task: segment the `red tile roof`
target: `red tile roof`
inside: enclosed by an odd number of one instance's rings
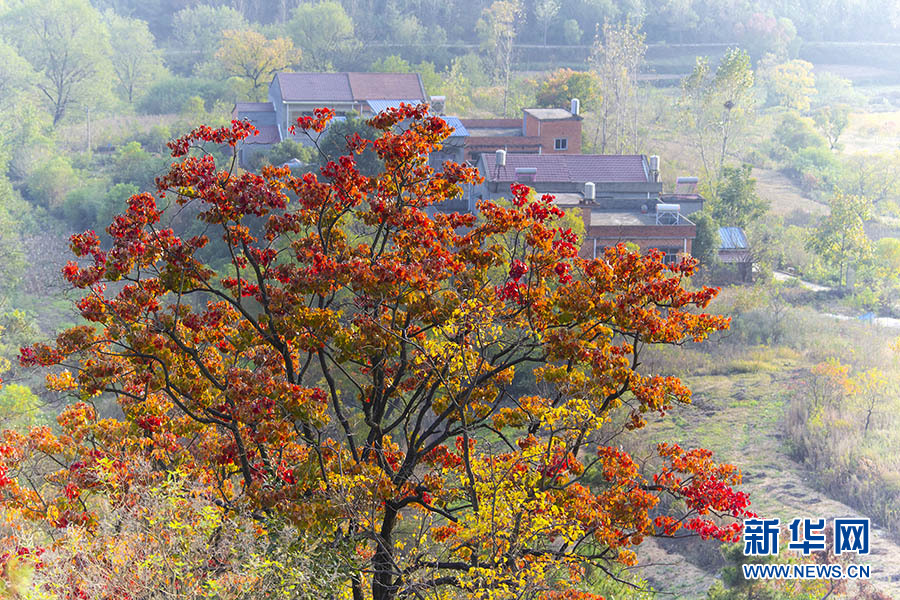
[[[574,155],[552,154],[507,154],[505,167],[497,167],[495,153],[482,154],[486,169],[483,175],[488,181],[507,182],[516,182],[516,168],[533,168],[537,170],[533,182],[551,183],[574,182],[580,183],[591,182],[645,183],[650,181],[645,159],[642,155]]]
[[[415,73],[278,73],[275,77],[280,85],[282,100],[290,102],[352,102],[356,101],[406,99],[420,101],[427,101],[420,77]]]

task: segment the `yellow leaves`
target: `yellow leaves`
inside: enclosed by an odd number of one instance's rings
[[[13,556],[6,561],[2,574],[0,574],[0,598],[31,598],[32,584],[34,578],[36,563],[36,559],[29,555]]]
[[[71,372],[69,370],[65,370],[57,374],[49,373],[46,377],[46,384],[48,389],[61,392],[73,390],[77,388],[77,383]]]

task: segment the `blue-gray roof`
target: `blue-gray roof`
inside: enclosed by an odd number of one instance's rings
[[[451,137],[468,137],[469,133],[464,126],[461,121],[458,117],[446,116],[440,117],[450,126],[454,128],[455,131],[451,135]]]
[[[420,103],[420,100],[410,99],[397,99],[395,100],[367,100],[367,103],[374,113],[379,113],[389,108],[395,108],[399,107],[401,103],[404,103],[412,105],[416,105]]]
[[[749,249],[749,244],[743,231],[740,227],[719,227],[720,244],[719,249],[724,250],[745,250]]]

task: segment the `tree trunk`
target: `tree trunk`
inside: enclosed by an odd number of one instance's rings
[[[397,521],[397,509],[390,503],[386,503],[384,517],[382,521],[382,527],[377,540],[377,547],[373,559],[373,567],[372,590],[373,600],[394,600],[398,591],[394,585],[394,563],[392,553],[392,534]]]

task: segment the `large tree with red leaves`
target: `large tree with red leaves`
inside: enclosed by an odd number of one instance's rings
[[[46,528],[77,527],[102,535],[97,506],[128,506],[140,484],[175,471],[206,491],[199,496],[227,514],[252,515],[264,536],[284,528],[323,547],[349,549],[342,592],[353,598],[580,598],[579,583],[589,565],[607,571],[635,561],[634,548],[647,536],[695,535],[735,540],[748,507],[747,495],[731,489],[741,478],[735,467],[714,463],[708,451],[660,443],[652,459],[635,460],[615,438],[644,425],[646,416],[690,401],[690,392],[677,378],[642,373],[639,356],[646,345],[698,341],[727,326],[727,318],[701,313],[717,292],[685,290],[681,280],[694,272],[692,260],[666,267],[657,252],[642,256],[616,246],[595,260],[580,259],[575,234],[559,226],[560,208],[521,185],[513,186],[509,205],[481,204],[479,217],[430,210],[479,179],[474,169],[448,162],[435,173],[426,160],[451,132],[445,122],[420,107],[403,106],[372,118],[378,139],[349,138],[347,155],[312,174],[296,177],[283,167],[245,174],[191,149],[208,143],[236,148],[255,130],[247,122],[220,129],[200,128],[169,144],[178,161],[158,182],[158,192],[136,195],[107,230],[112,244],[105,248],[94,231],[73,236],[71,246],[78,259],[64,267],[65,278],[83,294],[77,305],[86,323],[61,333],[53,344],[23,348],[22,363],[53,368],[49,386],[78,397],[59,417],[60,434],[41,427],[23,435],[8,433],[0,450],[3,464],[0,492],[4,506]],[[373,148],[385,166],[374,178],[359,174],[353,156]],[[301,129],[322,131],[333,114],[325,108],[298,122]],[[102,419],[93,403],[102,397],[116,399],[122,416]],[[175,229],[192,214],[203,228],[190,238]],[[105,597],[132,597],[129,590],[106,586]],[[50,458],[53,468],[36,469],[39,458]],[[215,572],[231,568],[223,557]],[[662,495],[682,500],[660,504]]]

